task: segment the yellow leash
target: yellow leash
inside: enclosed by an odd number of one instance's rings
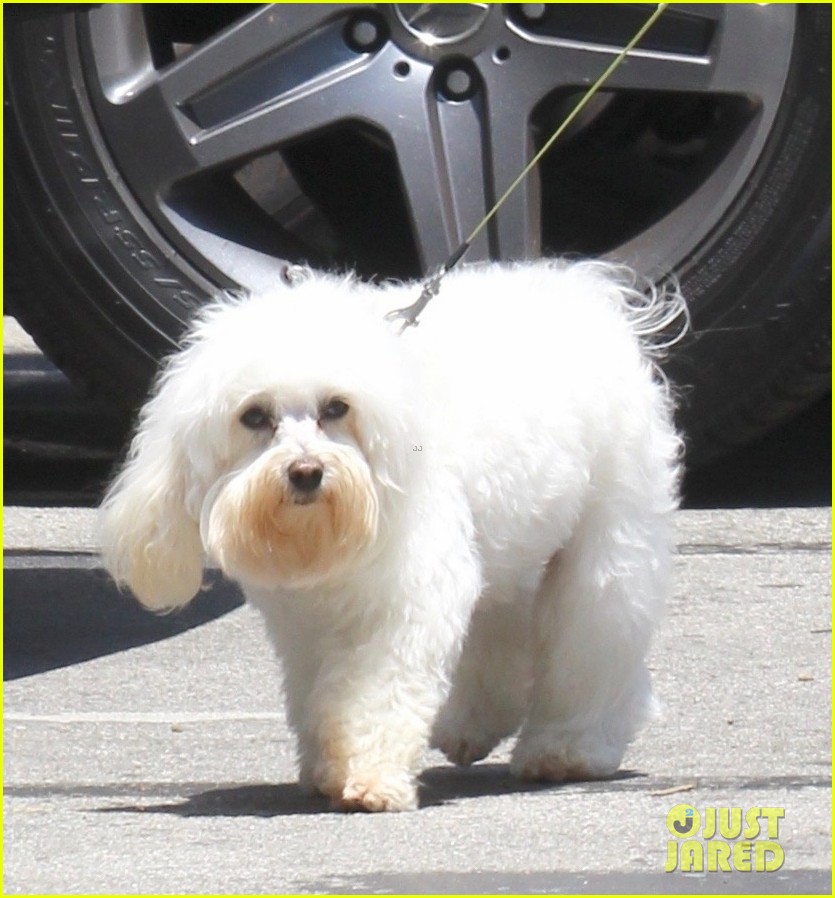
[[[474,240],[494,216],[507,199],[538,163],[651,28],[669,4],[660,2],[648,19],[584,94],[564,120],[508,187],[460,246],[452,254],[449,258],[425,283],[419,297],[412,305],[389,312],[385,317],[391,321],[402,319],[401,334],[407,327],[416,326],[418,317],[433,296],[438,293],[442,277],[461,260]]]

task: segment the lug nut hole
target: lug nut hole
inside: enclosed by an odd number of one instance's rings
[[[451,60],[441,65],[436,71],[437,85],[438,92],[444,99],[455,102],[461,102],[471,99],[479,89],[479,77],[477,71],[468,60]]]
[[[372,15],[363,14],[352,17],[345,26],[344,33],[344,40],[351,49],[359,53],[368,53],[375,52],[383,46],[388,38],[387,26],[383,20]]]

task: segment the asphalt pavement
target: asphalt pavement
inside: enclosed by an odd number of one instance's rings
[[[457,770],[436,753],[427,755],[419,811],[396,815],[336,814],[323,801],[303,796],[295,784],[292,738],[283,715],[278,671],[257,615],[243,603],[237,589],[212,573],[198,599],[183,613],[152,616],[112,587],[98,562],[93,510],[84,507],[7,506],[4,510],[4,892],[8,894],[457,893],[831,893],[831,514],[827,500],[820,507],[686,510],[678,513],[675,592],[652,651],[651,666],[665,712],[632,746],[620,774],[610,781],[552,786],[521,785],[507,775],[508,742],[475,767]]]
[[[301,794],[295,784],[292,740],[282,712],[278,674],[259,621],[230,585],[217,580],[198,599],[188,617],[147,615],[109,584],[98,563],[91,510],[5,508],[4,893],[370,893],[722,892],[831,893],[831,708],[830,513],[827,509],[679,512],[675,594],[650,660],[666,712],[631,748],[621,774],[611,781],[544,787],[519,784],[507,775],[508,745],[470,769],[459,771],[434,752],[427,757],[419,811],[397,815],[342,815]],[[709,809],[781,809],[776,840],[783,863],[774,872],[664,872],[670,848],[684,844],[668,827],[668,813],[686,803],[708,820]]]

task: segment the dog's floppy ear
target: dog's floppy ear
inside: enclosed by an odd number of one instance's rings
[[[105,566],[119,586],[127,586],[142,604],[154,610],[165,610],[184,605],[199,591],[202,581],[202,548],[197,521],[187,512],[188,466],[182,437],[170,411],[172,404],[167,393],[172,384],[168,381],[145,407],[125,465],[109,489],[100,509],[100,535]]]

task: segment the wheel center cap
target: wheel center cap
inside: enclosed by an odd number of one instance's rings
[[[465,4],[451,3],[441,4],[397,4],[395,8],[398,19],[407,30],[411,34],[428,47],[449,44],[465,39],[475,33],[485,21],[489,13],[489,4],[485,3]]]

